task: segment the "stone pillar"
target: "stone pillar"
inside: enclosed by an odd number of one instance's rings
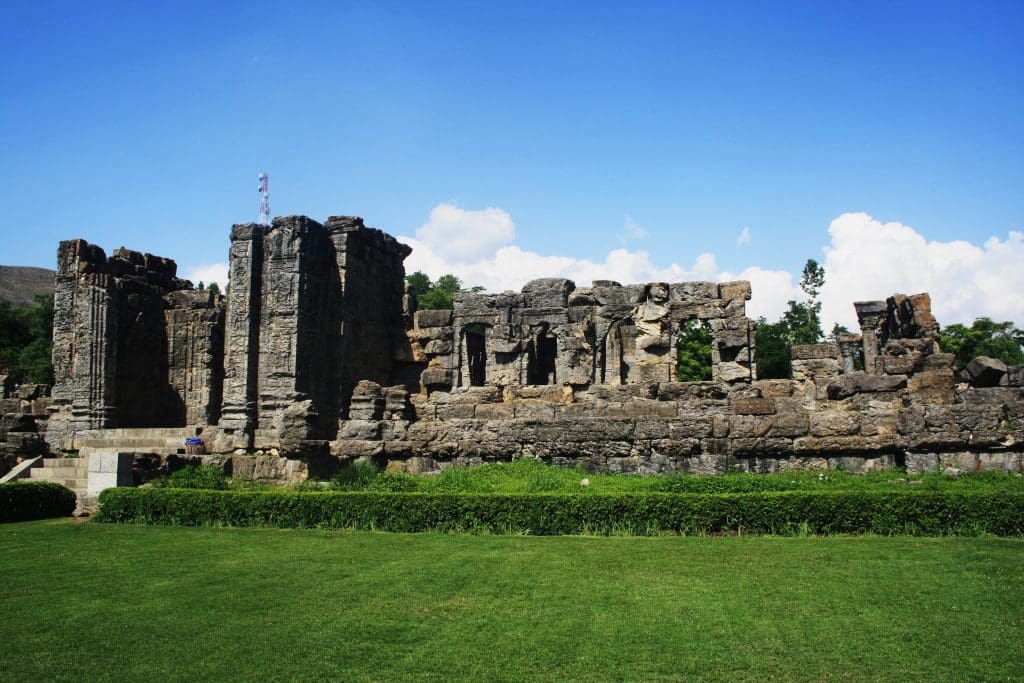
[[[133,485],[132,466],[134,454],[129,452],[96,452],[89,455],[87,483],[87,495],[96,496],[103,490],[108,488],[129,486]]]
[[[861,332],[863,351],[864,371],[873,374],[882,373],[880,353],[882,330],[888,315],[888,307],[886,301],[871,301],[869,302],[855,302],[854,306],[857,314]]]
[[[856,370],[856,356],[858,352],[862,352],[861,342],[861,337],[857,335],[840,335],[837,339],[837,343],[839,348],[841,372],[848,375]]]
[[[53,359],[55,379],[52,396],[49,442],[59,446],[63,438],[73,431],[114,426],[116,415],[117,326],[116,285],[114,278],[101,272],[106,262],[104,251],[82,240],[62,241],[59,248],[54,307]]]
[[[78,340],[74,363],[75,382],[72,403],[72,415],[71,430],[113,428],[116,419],[117,323],[118,319],[112,279],[107,275],[95,274],[83,279],[79,286],[79,297],[86,302],[81,311],[82,318],[77,326]]]
[[[258,389],[257,374],[259,355],[259,331],[260,327],[263,259],[263,228],[254,224],[233,225],[229,261],[229,282],[225,329],[223,401],[219,425],[227,432],[232,434],[232,445],[237,448],[251,447]]]
[[[224,314],[222,298],[209,291],[182,290],[164,296],[166,307],[164,312],[167,346],[168,382],[184,408],[184,424],[188,426],[217,424],[222,402],[223,378]]]

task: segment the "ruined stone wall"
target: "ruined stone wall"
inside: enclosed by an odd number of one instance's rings
[[[200,356],[176,353],[173,349],[206,337],[216,346],[221,322],[217,313],[205,320],[193,319],[190,324],[165,312],[175,306],[166,297],[191,288],[191,283],[176,277],[176,265],[173,261],[124,249],[118,249],[108,258],[103,250],[82,240],[63,241],[58,251],[58,271],[56,279],[53,358],[55,379],[47,438],[57,445],[75,431],[116,427],[153,426],[183,426],[190,408],[198,417],[200,394],[190,393],[188,381],[176,379],[195,374],[179,364],[197,362]],[[210,369],[203,382],[218,385],[212,390],[219,394],[219,374]],[[168,336],[168,323],[179,322]],[[212,309],[222,304],[210,302]]]
[[[622,288],[630,297],[614,311],[638,330],[635,351],[620,356],[630,368],[624,372],[600,358],[609,353],[598,332],[572,326],[581,321],[613,329],[599,306],[589,305],[592,289],[566,301],[589,302],[573,311],[572,321],[561,322],[562,307],[551,305],[535,317],[516,308],[530,301],[523,293],[460,299],[454,312],[420,311],[410,335],[427,365],[422,392],[408,397],[410,411],[401,410],[402,387],[362,386],[366,409],[353,415],[333,449],[341,457],[373,457],[393,468],[422,471],[460,464],[528,457],[590,469],[637,473],[678,472],[713,474],[733,469],[766,472],[797,468],[842,468],[857,471],[904,466],[915,472],[939,468],[1021,470],[1024,433],[1024,390],[1014,378],[990,389],[955,383],[952,355],[937,352],[937,329],[926,294],[858,305],[858,311],[874,310],[861,336],[844,338],[841,342],[793,348],[793,379],[754,381],[738,372],[716,372],[713,382],[665,381],[665,354],[639,355],[648,344],[642,337],[662,335],[673,327],[657,321],[677,320],[696,311],[714,322],[715,348],[734,349],[715,355],[715,365],[745,362],[749,332],[731,320],[741,319],[744,285],[719,285],[740,295],[711,297],[708,284],[670,285],[668,302],[645,307],[647,285]],[[523,333],[542,316],[560,336],[582,329],[585,341],[583,354],[560,354],[556,374],[581,380],[530,384],[522,381],[531,337]],[[457,344],[447,347],[468,324],[490,325],[488,341],[507,334],[501,311],[508,305],[514,340],[509,346],[488,345],[487,354],[514,349],[512,362],[488,370],[483,386],[467,386],[467,366]],[[843,343],[865,359],[868,371],[844,363]],[[703,294],[673,307],[672,291]],[[573,292],[570,285],[546,280],[549,289]],[[561,363],[576,363],[586,371],[576,375]],[[671,318],[673,308],[686,314]]]
[[[16,388],[8,387],[5,376],[0,375],[0,478],[23,459],[43,455],[47,452],[47,445],[44,439],[49,413],[50,399],[48,395],[49,386],[36,384],[24,384]]]
[[[166,327],[168,380],[170,387],[183,403],[183,425],[212,425],[218,422],[221,408],[223,385],[224,307],[220,298],[209,291],[179,290],[165,295],[164,323]]]
[[[378,230],[365,227],[359,217],[332,217],[323,225],[304,216],[277,218],[268,229],[254,224],[233,226],[230,259],[230,282],[226,327],[224,398],[221,425],[235,447],[265,448],[281,446],[299,450],[305,442],[334,439],[354,386],[362,379],[390,382],[394,347],[405,341],[402,311],[404,272],[402,261],[410,250]]]
[[[414,357],[425,365],[421,385],[429,391],[475,386],[545,385],[558,384],[584,387],[594,384],[610,385],[669,382],[676,379],[676,347],[688,321],[709,325],[712,336],[712,379],[726,382],[749,381],[754,374],[752,322],[745,317],[745,301],[751,297],[749,283],[654,283],[624,286],[610,281],[595,282],[591,288],[577,288],[573,282],[561,278],[530,281],[520,293],[458,295],[454,311],[419,311],[415,316],[415,323],[409,335]]]
[[[342,289],[341,330],[342,345],[338,365],[341,374],[338,386],[343,408],[357,383],[366,379],[384,385],[391,383],[395,375],[395,361],[405,357],[408,344],[403,316],[403,296],[405,289],[404,260],[412,250],[380,230],[365,227],[360,217],[330,217],[325,224],[334,245]]]
[[[272,226],[236,225],[231,232],[230,281],[225,302],[176,278],[174,262],[120,249],[107,259],[103,251],[79,239],[61,244],[55,304],[54,362],[56,376],[47,438],[93,428],[203,425],[208,447],[219,452],[257,448],[256,456],[304,461],[289,477],[359,457],[373,457],[389,467],[416,471],[523,457],[610,471],[719,473],[734,468],[763,472],[797,468],[841,467],[860,471],[904,465],[915,472],[937,467],[1021,470],[1024,423],[1024,370],[978,359],[965,382],[954,375],[953,356],[939,352],[937,325],[926,293],[854,304],[862,330],[829,343],[794,347],[792,379],[756,381],[753,322],[744,315],[751,288],[747,282],[630,284],[599,281],[585,288],[561,277],[531,281],[519,292],[458,295],[452,311],[417,311],[403,283],[407,247],[354,217],[331,217],[323,225],[303,216],[277,218]],[[706,326],[711,338],[711,381],[677,381],[678,342],[693,326]]]

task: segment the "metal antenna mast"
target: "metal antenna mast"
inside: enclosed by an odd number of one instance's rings
[[[262,226],[271,226],[270,216],[269,193],[269,173],[260,173],[258,177],[259,181],[260,202],[258,224]]]

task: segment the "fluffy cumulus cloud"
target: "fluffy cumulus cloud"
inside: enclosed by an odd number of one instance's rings
[[[660,281],[674,282],[695,280],[716,281],[746,279],[752,282],[754,295],[747,312],[754,317],[761,315],[773,319],[782,313],[786,302],[797,293],[791,273],[754,267],[735,273],[721,271],[713,254],[699,254],[691,264],[656,264],[646,250],[632,250],[622,247],[611,250],[601,261],[542,254],[524,249],[514,243],[515,225],[508,213],[499,209],[467,210],[448,204],[441,204],[433,209],[428,223],[418,229],[413,237],[398,237],[414,249],[405,264],[408,272],[423,271],[434,279],[445,273],[454,273],[468,284],[484,286],[488,291],[518,290],[529,280],[545,277],[567,277],[584,287],[594,280],[613,280],[625,283]],[[647,234],[627,216],[624,227],[628,236],[639,240]]]
[[[201,264],[194,266],[186,267],[179,275],[179,276],[192,281],[196,286],[200,281],[207,285],[213,282],[217,283],[222,292],[225,291],[228,280],[228,263],[214,263],[212,264]]]
[[[442,203],[432,209],[428,222],[416,230],[416,239],[422,244],[443,245],[446,257],[457,263],[469,263],[488,257],[497,249],[512,242],[515,235],[515,226],[510,215],[499,208],[489,208],[477,211],[468,211],[448,203]]]
[[[853,301],[884,299],[894,293],[930,292],[935,315],[941,324],[968,323],[980,315],[1024,324],[1024,232],[1010,231],[1005,238],[991,237],[980,246],[966,241],[932,242],[914,229],[898,222],[884,223],[865,213],[846,213],[830,223],[823,264],[827,281],[821,292],[823,321],[827,331],[835,321],[857,330]],[[415,249],[405,263],[407,272],[421,270],[433,278],[452,272],[469,285],[482,285],[489,291],[519,290],[528,280],[544,277],[566,277],[585,287],[593,280],[615,280],[623,283],[701,280],[711,281],[750,280],[754,294],[747,308],[748,316],[776,320],[786,308],[786,302],[802,296],[797,284],[800,274],[751,266],[737,272],[721,271],[713,253],[699,254],[691,264],[657,263],[646,250],[618,247],[599,261],[529,251],[515,244],[516,230],[511,215],[498,208],[469,210],[445,203],[433,208],[427,222],[412,235],[398,238]],[[183,267],[181,276],[196,282],[217,282],[223,291],[227,284],[227,263],[214,263]],[[624,226],[626,236],[638,240],[647,234],[627,216]],[[736,243],[745,244],[750,231],[745,228]]]
[[[829,228],[830,243],[825,249],[826,283],[821,293],[823,305],[822,316],[825,321],[837,320],[856,330],[852,301],[883,299],[893,293],[930,292],[935,316],[942,325],[969,322],[980,315],[1024,324],[1024,267],[1024,233],[1011,230],[1005,240],[992,236],[980,246],[964,241],[930,241],[915,229],[897,222],[882,223],[865,213],[846,213],[833,220]]]

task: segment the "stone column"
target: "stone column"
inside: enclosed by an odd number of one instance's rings
[[[247,448],[251,446],[258,390],[257,373],[259,354],[259,331],[260,327],[263,259],[263,229],[255,224],[245,224],[232,227],[225,329],[225,373],[223,387],[223,402],[219,424],[228,433],[232,433],[234,448]]]
[[[57,447],[64,447],[62,440],[73,431],[114,426],[116,417],[117,285],[113,278],[103,272],[107,258],[102,249],[80,239],[61,242],[57,256],[58,264],[54,303],[53,357],[55,381],[52,393],[51,418],[47,439]]]
[[[87,274],[80,279],[76,298],[79,302],[80,317],[74,323],[75,347],[72,374],[71,419],[68,426],[71,430],[102,429],[116,426],[117,317],[116,296],[112,277],[102,274]]]
[[[872,374],[878,374],[882,372],[880,353],[881,333],[888,314],[888,307],[885,301],[872,301],[868,302],[855,302],[854,305],[861,330],[863,350],[864,370]]]
[[[300,284],[304,263],[301,257],[305,217],[277,218],[273,227],[264,236],[263,284],[261,302],[257,380],[258,386],[255,445],[259,447],[276,446],[282,424],[283,411],[298,399],[296,389],[298,369],[300,308],[303,293]]]
[[[840,335],[837,339],[840,355],[841,372],[844,374],[853,373],[856,369],[856,355],[858,350],[862,350],[861,341],[861,337],[854,335]]]

